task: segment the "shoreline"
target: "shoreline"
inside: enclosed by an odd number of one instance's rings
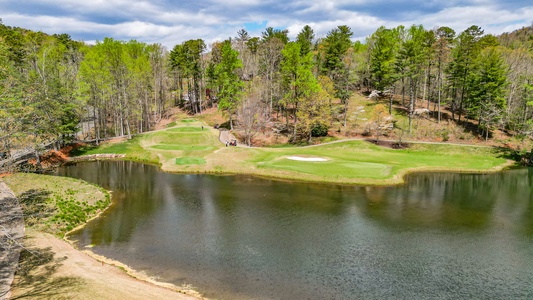
[[[194,299],[204,299],[199,292],[193,289],[188,286],[177,286],[173,284],[165,282],[159,281],[148,275],[136,270],[125,264],[119,261],[97,254],[90,250],[85,249],[81,249],[77,246],[75,242],[69,239],[67,235],[62,239],[58,239],[66,242],[70,245],[77,251],[85,254],[95,260],[103,264],[109,265],[121,270],[127,275],[136,280],[150,284],[159,287],[187,296],[194,297]],[[87,225],[85,224],[82,225],[78,226],[80,230]],[[73,230],[68,232],[70,233],[76,230]]]
[[[75,241],[70,240],[69,237],[74,231],[79,230],[86,226],[89,221],[100,217],[102,213],[110,207],[113,204],[112,201],[106,209],[100,212],[85,223],[78,226],[74,229],[66,233],[63,240],[73,247],[79,252],[85,254],[94,260],[116,268],[123,271],[127,275],[139,281],[143,282],[191,297],[195,299],[204,299],[200,293],[189,286],[178,286],[160,281],[156,280],[156,279],[121,262],[95,253],[89,249],[81,249],[77,246]],[[504,164],[492,168],[483,172],[455,171],[455,173],[472,173],[481,174],[496,173],[513,166],[515,162],[508,159]],[[410,170],[399,175],[403,178],[409,174],[419,172],[446,172],[446,170],[417,169],[415,170]],[[238,175],[248,176],[250,174],[244,174],[218,174],[231,176]],[[274,178],[277,180],[282,180],[284,179]],[[260,177],[262,176],[250,175],[253,176]],[[321,183],[324,184],[332,184],[330,183]]]
[[[507,160],[500,165],[485,170],[467,169],[439,168],[428,167],[412,168],[405,169],[388,179],[362,179],[358,178],[353,180],[327,180],[312,179],[288,175],[276,174],[265,174],[261,172],[252,172],[212,171],[180,171],[164,169],[159,163],[159,167],[161,171],[172,174],[182,174],[184,175],[191,174],[202,175],[200,174],[210,175],[233,176],[249,176],[280,181],[289,182],[313,183],[318,184],[329,184],[355,186],[369,186],[384,187],[405,184],[405,177],[410,174],[417,173],[431,173],[446,172],[458,174],[490,174],[500,172],[517,165],[515,161],[511,160]],[[135,160],[126,158],[122,160],[140,163],[144,163]]]
[[[369,179],[345,181],[341,180],[319,180],[302,176],[298,177],[279,173],[255,172],[257,169],[246,172],[227,172],[207,171],[185,172],[165,170],[161,164],[156,164],[162,172],[177,174],[199,174],[229,176],[250,176],[282,181],[324,184],[380,186],[389,186],[403,184],[406,182],[405,177],[410,174],[420,172],[445,172],[460,173],[483,174],[496,173],[516,165],[516,161],[508,160],[502,164],[486,170],[478,170],[439,168],[430,167],[426,168],[404,169],[389,179],[381,180]],[[98,218],[108,209],[113,205],[113,201],[110,201],[109,205],[86,221],[86,222],[77,226],[64,234],[63,238],[52,235],[52,238],[67,244],[78,253],[87,257],[97,263],[109,266],[121,272],[126,276],[139,283],[148,284],[154,287],[160,288],[176,294],[176,296],[190,297],[188,299],[203,299],[201,294],[196,290],[190,286],[177,286],[173,284],[160,281],[119,261],[97,254],[89,249],[83,249],[79,248],[75,241],[71,240],[70,236],[73,232],[83,229],[89,222]],[[99,160],[122,160],[140,163],[147,163],[137,161],[122,154],[106,154],[102,155],[97,155],[79,156],[66,162],[75,164],[75,163]],[[108,194],[112,197],[112,191],[106,191]],[[36,231],[41,235],[45,235],[47,233]],[[82,275],[80,271],[77,275]],[[113,276],[117,275],[109,273]]]
[[[61,235],[53,234],[40,227],[29,227],[22,225],[21,247],[33,254],[20,261],[22,273],[15,275],[13,283],[9,282],[8,288],[13,298],[31,296],[39,290],[45,291],[37,299],[46,299],[58,294],[64,294],[68,298],[87,299],[203,299],[202,295],[187,285],[179,286],[159,281],[122,263],[97,254],[87,249],[81,249],[68,237],[71,233],[84,227],[91,221],[99,217],[113,205],[112,192],[92,183],[76,180],[103,192],[104,197],[110,199],[107,205],[101,208],[83,222]],[[4,186],[10,190],[8,184],[0,179],[0,187]],[[43,175],[48,182],[52,176]],[[10,192],[14,199],[19,200],[12,191]]]
[[[55,295],[60,294],[69,299],[107,299],[111,300],[118,299],[182,299],[186,300],[203,299],[199,293],[185,287],[181,289],[169,284],[160,283],[145,276],[145,279],[140,272],[134,272],[125,265],[95,254],[89,251],[80,249],[67,240],[39,230],[30,229],[27,233],[28,242],[32,251],[51,253],[54,259],[40,268],[49,268],[55,270],[41,282],[36,282],[28,286],[13,286],[13,297],[25,297],[32,294],[33,284],[37,284],[41,286],[48,286],[50,290],[48,293],[43,293],[39,299],[47,299]],[[61,282],[68,282],[68,284],[61,284]]]
[[[321,173],[318,168],[309,173],[302,170],[286,168],[272,168],[267,164],[273,162],[272,157],[276,157],[276,152],[280,156],[276,159],[302,156],[301,164],[320,164],[324,161],[304,161],[310,156],[321,157],[326,162],[332,161],[334,165],[337,157],[332,158],[327,156],[328,147],[322,153],[315,151],[291,151],[282,147],[282,151],[266,147],[265,152],[245,151],[249,149],[259,149],[254,147],[243,147],[237,152],[221,147],[214,152],[198,154],[208,163],[176,166],[173,162],[172,154],[178,157],[192,155],[188,153],[180,153],[181,149],[165,149],[161,151],[154,150],[150,147],[162,142],[160,137],[157,141],[144,142],[136,141],[132,145],[143,148],[143,152],[133,151],[114,151],[110,149],[107,153],[91,154],[71,157],[64,163],[69,164],[86,161],[111,160],[122,160],[158,166],[161,171],[174,174],[246,175],[276,180],[323,184],[332,184],[366,186],[391,186],[404,184],[406,175],[418,172],[439,172],[485,174],[497,172],[518,164],[516,161],[493,154],[486,155],[493,150],[480,154],[487,156],[484,161],[480,161],[481,156],[476,157],[478,164],[474,164],[470,160],[460,168],[450,162],[442,164],[429,162],[429,166],[416,163],[416,154],[408,154],[399,160],[405,159],[406,163],[398,163],[385,157],[382,162],[373,157],[371,162],[384,164],[388,169],[386,173],[380,174],[373,171],[366,175],[356,170],[354,173],[333,173],[329,172]],[[462,159],[470,150],[461,150],[457,151],[455,147],[463,148],[469,147],[473,149],[486,148],[497,148],[489,145],[466,144],[439,142],[415,141],[408,140],[403,143],[411,145],[435,145],[450,146],[451,159]],[[366,142],[372,145],[362,144],[363,150],[374,145],[371,139],[365,138],[348,138],[320,144],[297,147],[293,149],[302,149],[322,147],[332,144],[348,143],[340,148],[342,152],[344,147],[351,147],[352,142]],[[350,153],[343,153],[338,157],[340,166],[346,162],[353,162],[357,165],[361,161],[349,159]],[[262,167],[265,162],[258,162],[254,160],[254,155],[269,155],[269,161]],[[378,149],[383,147],[383,155],[394,153],[396,149],[390,152],[390,147],[377,145]],[[215,144],[221,145],[220,132]],[[199,144],[211,145],[208,141],[204,141]],[[409,149],[401,149],[405,153],[410,153]],[[161,132],[169,130],[168,128],[156,131]],[[151,132],[146,132],[142,134],[148,136]],[[385,142],[394,142],[385,138]],[[490,159],[490,163],[486,164],[486,159]],[[234,158],[235,154],[242,157]],[[483,165],[485,169],[477,168]],[[164,151],[177,151],[175,153]],[[443,150],[446,155],[448,150]]]
[[[254,171],[244,172],[227,170],[221,171],[214,170],[194,171],[169,170],[164,168],[162,164],[154,162],[140,161],[122,154],[111,154],[114,156],[105,157],[103,154],[102,157],[94,158],[92,154],[86,160],[84,156],[75,157],[77,160],[69,160],[63,164],[73,164],[87,162],[104,160],[113,161],[128,161],[136,163],[158,166],[161,171],[172,174],[194,174],[199,175],[203,174],[208,175],[235,176],[250,176],[287,182],[300,182],[305,183],[330,184],[360,186],[392,186],[405,184],[405,177],[410,174],[417,173],[431,173],[446,172],[460,174],[490,174],[500,172],[512,167],[519,167],[518,162],[508,159],[501,164],[485,170],[467,169],[426,167],[408,168],[400,171],[392,177],[385,179],[359,178],[355,178],[351,180],[342,180],[326,179],[324,180],[280,174],[266,174],[262,172],[252,172]],[[104,154],[107,156],[110,154]]]
[[[156,280],[156,279],[121,262],[95,253],[89,249],[83,249],[79,248],[75,241],[69,238],[72,233],[85,227],[89,222],[98,218],[108,209],[114,204],[111,200],[109,205],[86,221],[86,222],[65,233],[62,238],[36,230],[37,234],[41,236],[49,235],[48,239],[54,239],[56,243],[62,242],[69,245],[79,255],[83,255],[97,264],[101,264],[101,267],[107,266],[111,267],[116,271],[107,273],[105,278],[109,280],[111,275],[115,281],[122,277],[121,273],[139,284],[147,284],[155,288],[162,289],[175,294],[175,297],[183,296],[183,299],[204,299],[200,293],[191,286],[180,286]],[[428,168],[407,169],[397,174],[390,180],[370,183],[361,182],[357,183],[350,182],[346,185],[360,185],[383,186],[401,184],[405,183],[405,177],[409,174],[419,172],[444,172],[482,174],[494,173],[499,172],[516,164],[513,160],[508,160],[503,164],[483,171],[477,170],[456,170]],[[230,176],[236,176],[240,175],[257,177],[283,181],[302,182],[314,182],[320,184],[339,184],[343,185],[345,183],[332,181],[316,181],[303,178],[291,178],[288,176],[279,176],[282,174],[272,174],[271,176],[250,172],[241,172],[237,173],[223,172],[169,172],[165,170],[159,164],[159,169],[164,172],[180,174],[198,174]],[[136,162],[135,160],[131,160],[123,155],[103,155],[97,157],[96,160],[124,160]],[[82,156],[73,161],[69,163],[75,163],[95,160],[95,156],[92,155],[85,160]],[[85,276],[81,270],[75,270],[73,276]],[[158,297],[159,295],[152,294],[151,297]],[[112,191],[105,191],[112,196]],[[157,291],[155,293],[166,293]],[[395,182],[391,185],[390,181]]]
[[[98,218],[113,205],[112,191],[106,190],[109,195],[111,200],[108,206],[84,222],[84,223],[77,226],[71,230],[66,232],[62,238],[52,235],[52,237],[67,243],[80,253],[83,253],[100,263],[112,266],[123,271],[127,275],[136,280],[169,290],[183,295],[193,297],[193,299],[204,299],[199,292],[187,286],[177,286],[173,284],[156,280],[148,275],[136,270],[121,262],[95,253],[93,251],[86,249],[81,249],[74,241],[69,238],[69,235],[86,227],[88,223]],[[93,161],[103,159],[100,157],[86,161]],[[106,159],[109,160],[116,159],[116,157],[111,157]],[[83,160],[72,162],[72,163],[83,162]],[[41,234],[46,234],[45,232],[37,231]]]

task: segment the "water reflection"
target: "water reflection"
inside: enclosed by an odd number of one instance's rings
[[[61,168],[60,175],[81,178],[113,190],[113,206],[100,218],[75,235],[81,246],[95,244],[94,252],[117,259],[166,281],[178,284],[192,283],[208,296],[220,298],[336,298],[474,298],[509,299],[533,295],[533,288],[530,283],[533,279],[533,175],[531,169],[518,169],[490,175],[448,174],[433,173],[411,175],[406,185],[391,187],[362,187],[290,183],[239,176],[176,175],[160,172],[156,167],[127,162],[94,162]]]

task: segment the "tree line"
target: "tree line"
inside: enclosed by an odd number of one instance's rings
[[[353,30],[344,25],[331,29],[325,37],[317,38],[311,26],[305,26],[291,42],[287,30],[266,28],[260,36],[252,36],[242,28],[235,37],[208,45],[201,39],[184,41],[169,50],[159,44],[148,44],[132,40],[128,42],[107,38],[92,45],[72,40],[68,34],[47,34],[5,25],[0,22],[0,151],[5,155],[12,149],[28,146],[37,154],[45,144],[60,146],[77,135],[97,141],[110,137],[129,136],[152,129],[172,107],[180,106],[192,114],[202,113],[207,108],[216,107],[227,116],[230,128],[239,127],[248,145],[258,131],[283,130],[293,141],[308,140],[327,131],[334,120],[345,127],[349,114],[349,102],[354,91],[369,92],[375,90],[387,100],[388,110],[392,112],[394,98],[399,99],[409,118],[409,131],[416,108],[423,107],[435,112],[436,119],[441,122],[443,107],[451,112],[450,118],[460,124],[474,123],[481,137],[489,138],[491,130],[502,129],[520,138],[532,137],[533,128],[533,26],[497,36],[487,34],[477,25],[458,33],[448,27],[427,29],[420,25],[392,28],[380,27],[364,41],[352,42]]]

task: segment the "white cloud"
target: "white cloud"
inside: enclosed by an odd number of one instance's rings
[[[217,40],[222,40],[232,36],[247,23],[261,23],[266,20],[266,27],[288,28],[290,37],[294,38],[304,25],[310,25],[315,32],[316,37],[323,37],[332,29],[340,25],[350,25],[356,39],[363,39],[381,26],[394,27],[401,24],[408,26],[415,24],[421,24],[428,28],[439,26],[448,26],[459,32],[474,24],[484,28],[486,33],[499,33],[530,25],[533,18],[533,4],[516,2],[500,2],[493,0],[453,0],[445,2],[435,0],[427,1],[417,0],[413,1],[401,0],[388,1],[372,0],[332,0],[318,1],[240,0],[229,2],[224,0],[182,1],[178,3],[168,0],[137,1],[119,0],[94,0],[90,1],[68,0],[32,0],[19,4],[0,1],[1,18],[6,25],[17,26],[52,33],[69,33],[74,39],[99,40],[109,36],[118,39],[132,39],[152,43],[157,42],[171,48],[176,44],[189,39],[202,38],[209,44]],[[263,28],[249,32],[253,35],[259,35]]]

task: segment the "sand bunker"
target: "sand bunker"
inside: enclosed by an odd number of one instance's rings
[[[290,156],[286,159],[301,161],[314,162],[320,162],[327,161],[327,159],[318,157],[304,157],[294,156]]]

